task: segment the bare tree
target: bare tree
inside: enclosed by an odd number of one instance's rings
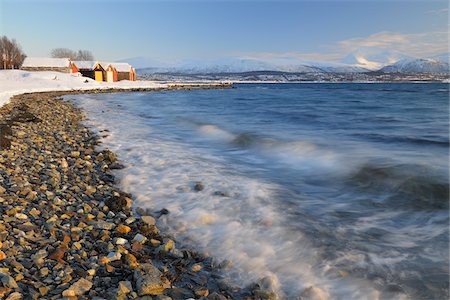
[[[67,48],[56,48],[51,50],[51,57],[56,58],[68,58],[72,60],[76,60],[77,56],[77,52]]]
[[[5,36],[0,37],[0,69],[10,69],[19,68],[22,64],[26,56],[22,50],[21,46],[19,45],[15,39],[9,39]]]
[[[78,51],[77,55],[76,60],[83,61],[90,61],[94,60],[94,57],[90,50],[79,50]]]
[[[87,50],[80,50],[76,51],[66,48],[56,48],[51,51],[51,57],[56,58],[70,58],[68,59],[75,61],[73,60],[85,61],[94,60],[94,57],[91,51]]]

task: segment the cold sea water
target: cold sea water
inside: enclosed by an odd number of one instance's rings
[[[127,167],[117,172],[121,187],[134,195],[136,207],[149,208],[155,212],[165,208],[171,212],[158,221],[179,243],[210,254],[218,260],[228,260],[232,264],[225,274],[232,285],[244,286],[267,276],[284,299],[295,299],[313,285],[316,295],[336,299],[449,299],[449,119],[449,84],[240,84],[231,89],[79,95],[74,98],[87,113],[89,123],[95,131],[109,130],[102,145],[116,152]],[[200,181],[204,189],[198,192],[194,187]]]

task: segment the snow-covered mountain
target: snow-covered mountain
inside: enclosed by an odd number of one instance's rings
[[[433,59],[402,59],[391,65],[382,68],[379,72],[390,73],[449,73],[449,63]]]
[[[378,47],[362,47],[352,52],[345,57],[341,61],[342,63],[350,65],[357,66],[371,70],[378,70],[386,66],[391,65],[402,59],[408,59],[413,58],[400,52]]]
[[[257,71],[274,71],[300,73],[356,73],[367,72],[368,69],[341,63],[315,62],[301,60],[297,58],[284,58],[264,59],[232,57],[213,60],[190,60],[169,65],[158,64],[150,65],[144,60],[135,59],[123,60],[133,65],[137,68],[147,73],[182,73],[186,74],[213,73],[239,73]]]
[[[449,53],[442,54],[428,59],[419,59],[389,49],[373,47],[363,47],[349,54],[339,62],[331,62],[307,61],[295,56],[272,57],[266,58],[244,57],[229,57],[211,60],[193,60],[175,61],[168,63],[144,57],[138,57],[121,60],[132,64],[141,73],[153,74],[158,73],[201,74],[238,73],[260,71],[270,71],[317,74],[322,73],[362,73],[371,71],[392,72],[402,72],[413,73],[415,72],[436,73],[448,72],[448,65]]]
[[[450,63],[450,53],[444,53],[431,57],[429,58],[432,59],[442,62],[446,63]]]

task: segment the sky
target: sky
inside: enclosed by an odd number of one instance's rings
[[[307,60],[326,61],[338,61],[351,52],[363,47],[380,47],[394,50],[417,57],[428,57],[448,52],[448,1],[434,0],[413,1],[409,0],[358,0],[349,1],[339,0],[259,1],[255,0],[239,1],[188,1],[156,1],[56,0],[50,1],[0,0],[0,34],[17,39],[27,56],[48,56],[52,48],[86,49],[92,51],[96,58],[102,60],[117,60],[141,56],[163,61],[171,61],[187,59],[213,59],[232,56],[262,58],[294,56]]]

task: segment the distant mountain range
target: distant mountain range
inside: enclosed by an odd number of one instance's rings
[[[386,73],[449,73],[449,53],[442,54],[429,58],[417,58],[406,55],[399,52],[381,48],[373,48],[365,47],[357,50],[344,57],[340,62],[328,62],[306,61],[300,59],[296,57],[289,57],[265,59],[235,57],[231,57],[213,60],[191,60],[176,62],[170,64],[144,57],[139,57],[121,60],[123,62],[127,62],[133,65],[142,74],[170,73],[183,74],[217,74],[240,73],[260,71],[275,71],[279,72],[320,74],[321,73],[365,73],[374,71]]]

